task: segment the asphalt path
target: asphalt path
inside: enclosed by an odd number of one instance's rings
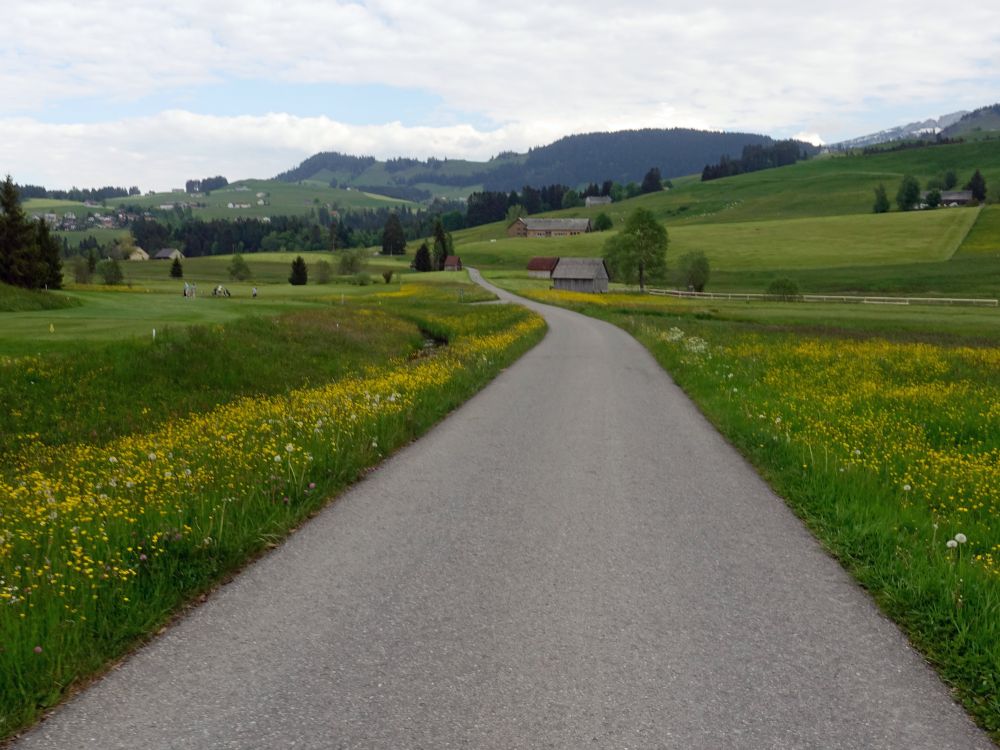
[[[575,748],[993,748],[918,655],[735,451],[719,436],[642,347],[618,328],[565,311],[532,304],[550,323],[546,339],[425,437],[395,455],[260,562],[253,565],[173,628],[67,704],[15,745],[19,748]]]

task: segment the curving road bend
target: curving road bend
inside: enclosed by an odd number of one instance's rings
[[[208,602],[21,739],[16,748],[310,748],[993,748],[917,654],[732,448],[718,435],[639,344],[609,324],[532,303],[551,326],[545,340],[426,436],[390,459],[276,550],[209,598]]]

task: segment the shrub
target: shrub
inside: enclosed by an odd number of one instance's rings
[[[117,285],[123,283],[124,277],[119,262],[114,259],[107,259],[98,264],[97,269],[103,280],[106,285]]]
[[[367,286],[372,283],[372,279],[368,274],[363,272],[359,272],[354,275],[351,279],[351,283],[360,286]]]
[[[291,273],[289,279],[290,285],[307,285],[308,271],[305,261],[301,256],[297,256],[291,265]]]
[[[787,277],[777,277],[770,283],[765,291],[769,295],[784,301],[794,301],[802,299],[797,283],[793,280]]]
[[[332,266],[327,260],[318,260],[314,266],[314,279],[316,284],[326,284],[330,282],[332,274]]]
[[[612,228],[613,222],[606,212],[600,212],[594,220],[593,227],[595,231],[606,231]]]
[[[390,284],[394,273],[392,270],[382,271],[382,276],[386,284]]]
[[[685,287],[697,292],[703,292],[710,273],[709,262],[703,251],[694,251],[684,254],[680,259],[680,267]]]

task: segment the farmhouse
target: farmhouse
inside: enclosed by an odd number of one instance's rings
[[[552,274],[553,285],[555,289],[571,291],[594,293],[603,293],[608,291],[609,273],[602,258],[561,258]]]
[[[589,196],[585,198],[585,206],[588,207],[603,205],[607,205],[612,203],[612,198],[609,196]]]
[[[585,218],[540,218],[520,217],[507,228],[507,236],[512,237],[559,237],[572,236],[592,231],[590,220]]]
[[[184,257],[180,250],[173,248],[164,248],[155,254],[154,259],[163,260],[183,259]]]
[[[130,261],[144,261],[149,260],[149,254],[141,248],[137,247],[129,254],[128,259]]]
[[[943,206],[962,206],[967,205],[973,201],[972,190],[963,190],[961,191],[941,191],[941,199],[940,204]]]
[[[559,257],[534,257],[528,262],[527,269],[529,278],[542,278],[547,279],[551,278],[553,272],[559,262]]]
[[[444,271],[461,271],[463,268],[461,260],[459,256],[452,256],[454,255],[446,257],[444,265]]]

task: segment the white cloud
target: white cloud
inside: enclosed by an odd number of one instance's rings
[[[37,171],[54,172],[59,163],[80,183],[97,181],[88,168],[106,174],[116,168],[83,152],[141,154],[151,181],[177,180],[172,165],[227,160],[210,171],[262,174],[287,168],[310,146],[388,154],[462,156],[542,144],[564,134],[599,129],[684,126],[765,132],[778,136],[820,132],[829,140],[862,134],[880,111],[907,110],[904,120],[993,103],[1000,80],[1000,46],[996,12],[987,4],[973,4],[942,22],[939,5],[925,0],[866,3],[848,0],[820,11],[791,0],[771,0],[751,6],[731,0],[695,6],[670,0],[644,0],[612,5],[594,0],[496,3],[474,0],[457,5],[445,0],[282,0],[173,0],[169,3],[121,3],[116,0],[33,0],[5,8],[0,34],[0,96],[6,116],[25,118],[63,144],[65,159],[56,163],[39,153]],[[141,99],[236,78],[288,83],[380,84],[421,90],[440,97],[445,109],[498,125],[490,133],[466,127],[423,129],[387,125],[352,129],[322,118],[280,117],[232,121],[166,112],[153,118],[70,129],[45,125],[50,108]],[[262,169],[251,169],[249,150],[254,149]],[[0,154],[19,154],[7,143]],[[898,125],[893,116],[878,126]],[[931,109],[911,111],[922,101]],[[32,140],[30,131],[15,137]]]
[[[548,142],[564,134],[555,127],[510,126],[491,131],[480,131],[468,125],[433,128],[422,127],[408,128],[396,123],[372,126],[349,126],[324,117],[304,118],[286,114],[231,117],[208,116],[182,111],[169,111],[155,116],[84,125],[47,124],[26,118],[0,120],[0,164],[20,183],[41,184],[51,188],[110,184],[164,190],[182,186],[186,180],[222,173],[231,180],[253,177],[270,177],[294,167],[313,153],[332,150],[381,158],[403,155],[424,158],[432,156],[483,160],[506,149],[526,150],[537,143]]]

